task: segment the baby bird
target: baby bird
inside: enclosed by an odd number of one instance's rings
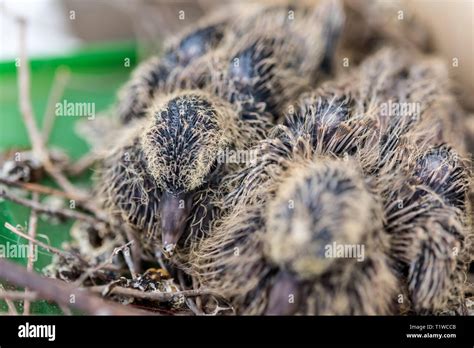
[[[237,313],[244,314],[387,314],[393,311],[397,282],[385,255],[389,249],[388,238],[383,229],[382,206],[376,190],[375,178],[367,176],[361,165],[369,162],[342,159],[348,153],[356,154],[354,149],[367,143],[366,124],[350,113],[351,101],[343,97],[324,98],[306,95],[295,113],[288,116],[285,125],[276,127],[271,138],[260,142],[256,147],[257,159],[244,169],[228,178],[237,182],[226,200],[227,214],[215,222],[210,233],[193,251],[189,266],[196,279],[205,287],[217,290],[231,301]],[[333,258],[326,251],[338,244],[363,248],[368,251],[361,262],[350,258],[344,259]],[[373,288],[373,283],[381,285]]]
[[[254,127],[240,122],[238,115],[227,102],[210,94],[194,90],[184,90],[159,99],[149,110],[149,116],[125,131],[125,135],[116,148],[112,149],[104,162],[98,179],[97,194],[102,203],[114,216],[118,217],[140,234],[145,234],[154,244],[156,238],[161,236],[165,251],[171,253],[187,227],[192,230],[191,235],[199,235],[213,212],[210,203],[215,195],[220,177],[227,173],[232,164],[226,165],[219,157],[227,149],[240,149],[257,137]]]
[[[457,312],[463,305],[462,286],[470,251],[466,240],[470,236],[468,216],[469,208],[468,196],[470,175],[467,164],[463,157],[465,147],[464,139],[455,135],[463,133],[459,128],[463,115],[450,89],[447,71],[443,63],[434,58],[414,55],[404,50],[398,50],[388,48],[380,51],[362,63],[359,71],[350,76],[352,82],[346,90],[357,102],[352,110],[361,115],[369,115],[377,136],[371,142],[377,149],[377,159],[374,163],[373,170],[381,180],[378,186],[386,189],[380,194],[384,199],[385,228],[391,237],[391,255],[397,270],[409,285],[407,289],[413,311],[417,313],[437,313],[454,308]]]
[[[364,134],[366,145],[356,144],[342,151],[335,149],[338,155],[351,154],[365,148],[361,161],[365,162],[366,173],[378,176],[378,188],[384,188],[380,195],[384,201],[384,226],[391,239],[391,257],[396,270],[409,285],[401,290],[407,291],[411,304],[411,309],[417,313],[437,313],[453,308],[458,312],[463,306],[462,287],[470,252],[468,240],[470,234],[468,214],[470,208],[468,198],[470,175],[467,162],[463,158],[465,146],[459,127],[464,116],[450,89],[447,71],[443,63],[434,58],[421,56],[406,50],[385,48],[368,58],[353,72],[321,87],[317,92],[303,97],[303,104],[312,105],[322,96],[331,100],[346,100],[337,111],[326,114],[320,121],[312,116],[309,120],[299,120],[300,124],[306,124],[306,133],[310,128],[319,130],[311,137],[316,140],[316,146],[324,147],[327,142],[324,138],[337,139],[342,126],[349,128],[343,132]]]
[[[423,52],[428,52],[432,49],[431,40],[428,29],[422,25],[422,22],[418,20],[403,1],[395,0],[390,1],[378,0],[369,1],[361,0],[344,0],[344,11],[346,15],[345,28],[341,37],[336,60],[344,62],[343,59],[351,65],[357,65],[369,55],[374,53],[381,48],[385,46],[395,46],[402,47]]]
[[[386,49],[379,52],[362,64],[359,75],[352,79],[360,84],[356,93],[351,93],[359,102],[359,112],[372,114],[377,135],[374,145],[378,148],[377,173],[384,181],[379,184],[386,189],[382,196],[385,200],[385,228],[391,237],[391,255],[399,271],[408,283],[408,293],[415,313],[437,313],[453,308],[458,312],[463,306],[463,296],[461,291],[470,251],[465,239],[470,235],[468,217],[469,207],[468,196],[470,175],[467,163],[463,158],[465,146],[459,126],[464,117],[450,89],[446,67],[437,59],[418,56],[400,50]]]
[[[388,246],[388,239],[383,230],[381,205],[374,196],[354,162],[329,159],[311,163],[307,169],[294,164],[284,181],[280,185],[273,200],[269,203],[265,219],[267,226],[264,238],[264,253],[272,263],[277,265],[279,269],[269,291],[266,314],[289,314],[298,313],[298,305],[303,308],[305,314],[386,314],[392,312],[394,295],[397,288],[397,281],[390,268],[385,254]],[[349,254],[337,248],[351,249]]]
[[[192,62],[206,54],[210,50],[218,46],[224,38],[230,15],[219,12],[208,16],[191,28],[186,30],[177,37],[168,41],[165,45],[164,55],[161,57],[154,56],[139,65],[139,67],[134,71],[130,80],[121,90],[119,94],[117,110],[118,116],[122,123],[126,124],[134,120],[145,116],[146,110],[157,93],[173,89],[175,87],[177,77],[184,68]]]
[[[208,55],[208,64],[194,64],[186,68],[201,76],[202,84],[213,86],[215,93],[241,108],[245,119],[251,119],[254,112],[269,112],[277,122],[286,111],[287,104],[319,80],[323,74],[330,74],[332,70],[331,65],[334,53],[343,24],[344,16],[340,1],[326,0],[313,7],[297,6],[267,6],[253,14],[234,21],[230,26],[232,34],[227,35],[221,46]],[[191,79],[198,80],[198,76]]]
[[[246,195],[236,191],[232,193],[241,197],[224,218],[218,222],[208,237],[203,239],[191,258],[195,263],[190,265],[202,285],[217,291],[230,300],[238,314],[276,314],[280,315],[301,314],[359,314],[388,314],[393,312],[395,294],[398,285],[386,255],[389,247],[388,238],[383,229],[382,206],[356,161],[339,159],[332,156],[316,156],[309,141],[300,137],[294,137],[289,143],[274,139],[263,141],[258,147],[260,162],[241,179],[243,186],[255,179],[260,184]],[[337,247],[352,251],[348,254],[342,253],[338,256]]]
[[[467,215],[470,210],[468,198],[470,176],[465,161],[448,145],[425,146],[414,154],[400,153],[398,157],[404,156],[412,161],[399,161],[408,174],[405,182],[396,182],[387,193],[389,203],[386,207],[386,227],[392,238],[392,256],[397,262],[397,268],[406,278],[413,311],[420,314],[437,313],[452,310],[462,314],[464,306],[463,287],[471,252],[468,246],[470,223]]]
[[[256,29],[249,28],[249,34],[237,39],[239,65],[230,65],[232,60],[226,60],[221,69],[212,69],[212,78],[206,81],[205,75],[191,73],[206,57],[191,61],[183,71],[184,80],[177,82],[178,87],[195,80],[203,91],[177,89],[169,93],[157,93],[152,96],[153,105],[145,109],[145,116],[126,128],[117,145],[106,157],[97,185],[99,198],[112,215],[121,219],[138,234],[145,235],[153,239],[152,244],[171,254],[184,233],[188,238],[195,238],[205,233],[207,224],[216,213],[219,199],[228,188],[226,182],[221,185],[223,176],[239,167],[242,163],[224,163],[218,157],[228,150],[237,151],[250,147],[257,141],[264,138],[273,121],[274,102],[280,98],[279,92],[292,89],[294,83],[276,76],[280,70],[275,67],[276,62],[283,62],[289,51],[280,47],[294,47],[287,36],[291,31],[273,36],[257,35]],[[294,61],[292,67],[293,71],[309,63]],[[269,21],[264,10],[258,20]],[[263,27],[257,23],[249,22],[244,26]],[[272,84],[276,78],[281,89],[274,88]],[[321,57],[315,64],[312,71],[321,63]],[[304,52],[298,51],[301,58]]]

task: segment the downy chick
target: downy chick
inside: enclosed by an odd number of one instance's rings
[[[351,167],[360,167],[365,180],[369,181],[382,207],[381,220],[383,224],[380,231],[390,238],[390,266],[409,285],[399,287],[399,295],[407,291],[415,312],[439,312],[446,309],[447,302],[456,298],[462,302],[460,290],[469,252],[465,240],[469,233],[466,212],[468,180],[469,176],[466,165],[462,159],[453,155],[447,157],[459,159],[450,164],[444,160],[446,152],[436,150],[446,141],[457,143],[447,125],[456,116],[454,99],[447,88],[442,66],[437,61],[414,56],[402,51],[386,49],[375,54],[349,75],[324,85],[314,92],[303,96],[295,113],[288,116],[284,126],[277,127],[272,138],[258,145],[260,155],[252,165],[229,178],[238,182],[227,200],[229,214],[217,223],[209,238],[205,238],[197,250],[191,266],[204,286],[219,288],[226,293],[241,312],[261,313],[266,306],[267,281],[271,282],[271,268],[266,260],[263,246],[264,234],[257,231],[268,229],[269,219],[262,219],[258,209],[272,199],[274,178],[285,174],[292,165],[285,160],[301,151],[316,162],[324,161],[324,157],[352,158],[357,161]],[[387,111],[388,102],[403,103],[420,103],[419,108],[403,113]],[[232,253],[246,248],[250,249],[245,258],[235,258]],[[248,218],[238,219],[247,212]],[[241,267],[250,272],[243,273]],[[354,224],[361,223],[356,218]]]
[[[215,224],[209,236],[203,239],[194,252],[190,266],[201,286],[217,291],[229,300],[238,314],[277,314],[281,315],[298,314],[387,314],[393,312],[396,292],[398,285],[386,255],[389,247],[388,238],[383,229],[382,206],[380,200],[372,189],[356,161],[339,159],[327,154],[323,156],[316,155],[307,139],[292,138],[291,144],[279,139],[270,139],[262,142],[258,147],[260,156],[252,170],[246,172],[241,181],[242,185],[250,184],[255,179],[260,185],[245,193],[237,191],[230,193],[240,197],[223,218]],[[338,256],[337,248],[350,248],[352,255],[342,254]]]
[[[105,205],[117,216],[122,216],[137,233],[156,237],[160,235],[166,251],[171,252],[185,232],[188,237],[202,234],[208,221],[216,211],[207,203],[208,195],[218,202],[213,192],[218,191],[220,196],[227,187],[217,187],[221,177],[239,165],[234,163],[216,163],[219,155],[227,150],[239,150],[247,148],[265,136],[273,119],[270,106],[280,90],[271,88],[262,93],[261,87],[269,85],[268,81],[275,79],[279,69],[270,69],[272,64],[263,69],[270,62],[283,60],[283,50],[275,49],[275,40],[266,41],[262,36],[256,40],[263,45],[256,48],[254,39],[240,38],[238,48],[243,52],[241,70],[232,70],[234,66],[224,65],[223,71],[213,70],[211,79],[205,83],[199,82],[204,92],[197,92],[197,98],[194,90],[173,93],[184,98],[178,102],[173,102],[173,96],[157,94],[154,99],[166,100],[158,110],[153,107],[147,109],[147,117],[135,127],[124,131],[128,136],[107,156],[98,186],[102,187],[98,193]],[[134,164],[125,163],[122,155],[132,153]],[[236,74],[230,79],[225,77],[229,71]],[[186,82],[180,81],[177,86],[183,86]],[[249,36],[256,38],[254,30]],[[158,239],[154,244],[162,246]],[[212,181],[207,177],[212,172]],[[208,121],[217,117],[219,121]],[[264,15],[261,21],[268,21]],[[192,76],[184,72],[182,76]],[[194,63],[187,68],[192,69]]]
[[[463,302],[462,286],[471,249],[469,242],[470,228],[468,195],[471,177],[466,160],[464,139],[460,136],[463,113],[451,91],[446,66],[434,57],[421,56],[401,49],[385,48],[365,60],[360,67],[345,77],[320,89],[317,95],[343,94],[352,104],[350,113],[373,125],[366,130],[373,133],[370,141],[376,152],[372,170],[381,180],[378,186],[386,189],[380,194],[384,199],[385,228],[391,237],[391,255],[397,270],[409,285],[401,291],[407,294],[412,310],[418,313],[436,313],[452,310],[462,312]],[[354,123],[351,128],[360,130],[359,123]]]
[[[197,236],[205,231],[205,225],[213,213],[211,202],[216,193],[220,177],[227,173],[232,164],[226,165],[222,158],[223,154],[226,150],[239,149],[252,142],[258,135],[253,127],[241,122],[238,115],[227,102],[205,92],[192,90],[178,92],[160,99],[147,111],[151,114],[126,132],[124,137],[105,159],[98,180],[98,191],[97,196],[113,215],[120,218],[139,235],[146,236],[153,249],[162,247],[171,254],[178,241],[187,229],[193,230],[188,235]]]
[[[134,71],[129,82],[119,91],[117,109],[118,117],[122,123],[126,124],[136,119],[146,116],[146,110],[152,102],[154,96],[162,92],[173,90],[176,86],[177,78],[184,68],[210,51],[220,45],[225,35],[230,20],[229,15],[219,11],[204,18],[192,27],[186,29],[176,37],[168,40],[165,46],[163,57],[154,56],[141,63]]]
[[[344,20],[344,14],[339,1],[328,0],[311,7],[286,5],[265,6],[254,14],[233,22],[231,28],[232,34],[228,35],[220,47],[208,55],[208,65],[200,61],[186,69],[193,71],[183,76],[193,75],[192,81],[201,79],[201,84],[208,85],[214,88],[214,92],[242,109],[244,118],[251,119],[254,112],[267,112],[273,115],[274,122],[279,122],[286,111],[287,105],[303,91],[318,83],[323,75],[332,73],[332,61]]]

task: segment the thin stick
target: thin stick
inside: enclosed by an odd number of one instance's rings
[[[197,306],[195,302],[192,298],[186,298],[186,303],[190,310],[196,315],[202,315],[203,313]],[[184,289],[185,287],[185,282],[184,278],[183,273],[182,271],[178,270],[178,277],[181,288]],[[199,298],[200,297],[196,298],[199,299]]]
[[[34,210],[38,213],[44,213],[52,216],[56,216],[61,218],[81,220],[93,225],[104,223],[108,223],[104,220],[99,219],[101,218],[95,216],[91,216],[81,212],[65,209],[48,207],[43,205],[38,202],[33,201],[23,198],[12,195],[3,189],[0,188],[0,198],[3,198],[15,203],[28,207]]]
[[[0,183],[8,186],[12,186],[20,188],[28,191],[42,194],[51,195],[72,199],[73,197],[69,196],[66,192],[62,191],[49,187],[35,183],[27,183],[16,181],[11,180],[4,178],[0,178]]]
[[[28,226],[28,236],[32,239],[29,242],[29,251],[28,256],[27,269],[30,273],[34,268],[34,262],[33,255],[34,251],[33,244],[32,240],[36,240],[36,233],[38,217],[36,211],[32,209],[30,216]],[[30,301],[25,298],[24,305],[23,315],[29,315],[30,311]],[[37,203],[39,199],[39,193],[33,193],[32,201]],[[29,289],[25,288],[25,295],[28,294],[28,290]]]
[[[163,260],[163,253],[159,250],[157,250],[154,254],[155,258],[158,263],[160,267],[160,268],[164,269],[167,273],[170,273],[165,264]]]
[[[135,263],[133,259],[132,260],[131,251],[130,249],[127,245],[122,251],[123,256],[131,275],[134,280],[137,278],[136,268],[135,267]],[[132,242],[132,248],[133,246],[133,240]]]
[[[72,311],[66,306],[63,304],[59,304],[59,306],[61,309],[63,313],[63,314],[68,316],[72,315]]]
[[[75,258],[79,260],[83,263],[87,264],[87,262],[78,255],[70,253],[67,252],[56,248],[51,246],[32,238],[28,235],[25,234],[7,222],[5,222],[4,226],[9,230],[14,233],[43,248],[46,250],[58,255],[66,259],[71,258]]]
[[[113,259],[119,252],[123,252],[123,249],[128,248],[129,245],[133,243],[132,241],[129,242],[119,247],[115,248],[111,255],[107,258],[108,259],[95,267],[90,268],[85,271],[74,283],[76,287],[82,286],[83,282],[89,277],[100,270],[105,268],[108,266],[113,265]]]
[[[197,297],[196,300],[196,305],[198,310],[202,312],[200,313],[204,313],[202,307],[202,302],[200,297]],[[197,281],[193,276],[192,279],[193,289],[197,289],[198,287]]]
[[[45,154],[45,151],[41,136],[37,128],[34,120],[33,111],[31,104],[30,91],[30,79],[28,61],[26,54],[26,20],[23,18],[17,18],[19,24],[20,34],[19,40],[20,44],[20,57],[18,78],[19,98],[20,108],[26,128],[27,128],[32,144],[33,150],[38,158],[42,160]]]
[[[127,296],[153,301],[163,302],[167,302],[178,296],[192,297],[210,295],[217,296],[221,297],[215,292],[210,290],[201,289],[197,290],[186,290],[174,292],[145,292],[138,290],[116,286],[117,287],[110,287],[107,285],[103,285],[101,286],[95,286],[86,288],[94,292],[103,293],[104,291],[109,292],[106,294],[113,294]]]
[[[0,292],[0,299],[12,301],[17,301],[21,300],[26,301],[34,301],[38,299],[37,294],[34,292],[30,292],[26,293],[22,291],[8,291],[4,290],[3,292]]]
[[[49,94],[48,99],[47,106],[43,118],[42,137],[46,145],[48,143],[52,130],[54,126],[55,114],[55,106],[63,94],[68,81],[70,77],[70,71],[68,67],[62,66],[56,69],[52,87]]]
[[[17,187],[24,189],[31,192],[35,192],[54,195],[64,197],[69,199],[73,199],[68,193],[61,191],[45,186],[34,183],[24,183],[12,181],[4,178],[0,178],[0,183]],[[105,213],[92,204],[87,203],[78,201],[77,205],[87,211],[93,214],[93,216],[96,220],[95,224],[96,223],[108,223],[107,217]],[[29,206],[30,202],[28,200],[24,200],[18,197],[3,193],[10,197],[10,201],[15,201],[16,203],[21,204],[33,209],[33,207]],[[71,213],[74,214],[74,211],[68,210],[48,208],[49,212],[45,212],[47,215],[50,211],[54,215],[60,216],[61,211],[69,216]],[[80,215],[71,216],[70,218],[82,219],[78,216],[88,216],[79,212],[76,213]],[[45,208],[38,203],[34,206]],[[0,195],[3,192],[0,188]]]
[[[18,315],[18,313],[14,304],[11,299],[6,296],[5,297],[6,292],[2,284],[0,282],[0,298],[1,298],[6,302],[8,309],[10,315]]]
[[[35,291],[40,298],[80,310],[93,315],[150,315],[150,312],[106,301],[84,289],[78,289],[74,287],[55,279],[45,278],[35,273],[28,272],[25,268],[8,261],[4,259],[0,259],[0,278],[21,287],[27,287]]]
[[[92,152],[89,152],[81,157],[81,158],[72,164],[67,168],[67,173],[72,176],[77,176],[81,174],[93,165],[97,160],[98,159],[96,154]]]
[[[16,18],[19,24],[20,34],[19,40],[20,44],[20,60],[18,77],[19,99],[20,108],[23,119],[28,132],[34,154],[41,162],[45,169],[66,192],[79,201],[85,200],[87,196],[72,185],[59,169],[54,165],[51,159],[35,121],[30,95],[30,78],[28,58],[26,52],[26,22],[24,18]]]

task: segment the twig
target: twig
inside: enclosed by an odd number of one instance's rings
[[[220,307],[218,303],[216,306],[216,307],[212,313],[204,314],[207,316],[214,316],[221,312],[226,311],[232,311],[235,316],[235,309],[232,307]]]
[[[78,289],[71,286],[58,280],[42,277],[38,274],[29,272],[24,268],[4,259],[0,259],[0,278],[21,287],[27,287],[35,291],[40,298],[58,303],[69,307],[73,307],[77,309],[93,315],[149,315],[153,313],[145,311],[106,301],[82,288]]]
[[[135,279],[134,274],[141,272],[141,266],[140,261],[142,257],[142,251],[140,247],[140,242],[136,236],[134,232],[126,223],[123,227],[124,228],[127,239],[132,242],[129,250],[129,255],[125,254],[125,250],[121,252],[123,252],[125,260],[131,272],[133,278]],[[131,250],[131,256],[130,254]]]
[[[20,34],[19,40],[20,44],[20,57],[18,78],[19,98],[20,108],[23,118],[26,127],[32,143],[33,151],[40,160],[43,160],[45,156],[45,151],[41,136],[36,126],[33,114],[33,110],[31,105],[30,90],[30,79],[28,61],[26,54],[26,20],[23,18],[17,18],[19,24]]]
[[[0,299],[12,301],[24,300],[25,301],[34,301],[38,299],[37,294],[36,292],[30,292],[26,293],[22,291],[8,291],[4,290],[3,292],[0,292]]]
[[[154,254],[155,258],[158,263],[160,267],[168,273],[169,273],[169,271],[163,260],[163,252],[158,249],[157,249]]]
[[[48,98],[47,106],[44,115],[43,119],[42,136],[45,144],[47,144],[52,130],[54,125],[55,115],[55,106],[63,94],[67,83],[70,77],[70,70],[66,67],[62,66],[56,69],[51,90],[50,91]]]
[[[23,238],[24,238],[33,243],[49,251],[66,259],[73,258],[75,258],[82,262],[82,263],[87,264],[87,262],[78,255],[61,250],[34,239],[20,231],[16,228],[7,222],[5,222],[4,226],[9,230]]]
[[[20,109],[32,146],[33,153],[41,162],[45,169],[66,192],[76,200],[80,201],[84,200],[88,197],[69,182],[69,181],[63,174],[54,164],[46,147],[44,141],[35,121],[30,95],[30,78],[28,58],[26,52],[26,20],[23,18],[16,18],[19,24],[20,34],[19,40],[20,44],[20,60],[18,77],[19,99]]]
[[[64,315],[68,315],[68,316],[72,315],[72,311],[66,306],[62,304],[59,304],[59,306],[61,309]]]
[[[43,205],[38,202],[32,201],[24,198],[13,196],[3,189],[0,188],[0,198],[3,198],[15,203],[31,208],[37,212],[68,219],[74,219],[84,221],[92,225],[100,224],[101,223],[106,224],[108,221],[103,220],[96,216],[91,216],[81,212],[65,209],[48,207]]]
[[[195,302],[197,309],[203,313],[204,313],[202,307],[202,299],[199,297],[197,297]],[[197,289],[198,287],[197,280],[193,276],[192,279],[193,289]]]
[[[97,160],[98,159],[96,154],[92,152],[89,152],[80,158],[66,169],[68,174],[72,176],[77,176],[81,174],[86,170],[92,166]]]
[[[123,253],[123,249],[128,247],[131,243],[134,243],[131,241],[119,247],[115,248],[113,252],[111,254],[107,259],[107,260],[94,267],[87,269],[74,283],[76,287],[82,286],[83,282],[89,277],[100,270],[105,268],[108,266],[113,264],[113,259],[118,253],[122,251]]]
[[[34,251],[33,244],[32,240],[36,240],[36,232],[38,217],[35,210],[31,210],[28,226],[28,236],[32,239],[29,242],[29,251],[28,256],[27,269],[30,273],[34,268],[34,262],[33,255]],[[23,315],[29,315],[30,311],[30,301],[25,298],[24,305]],[[32,201],[38,203],[39,197],[39,193],[33,193]],[[25,288],[25,295],[28,294],[28,290],[29,289]]]
[[[6,302],[8,309],[10,315],[18,315],[18,313],[14,304],[11,299],[7,296],[5,294],[7,293],[4,288],[2,284],[0,282],[0,298],[1,298]]]
[[[216,292],[209,290],[202,289],[196,290],[186,290],[174,292],[146,292],[138,290],[116,286],[117,287],[110,288],[109,294],[113,294],[133,297],[142,299],[146,300],[162,302],[167,302],[178,296],[192,297],[209,295],[221,297]],[[108,285],[103,285],[101,286],[96,286],[88,287],[89,290],[100,293],[109,290]]]
[[[74,198],[70,196],[65,192],[46,186],[35,183],[27,183],[16,181],[11,180],[4,178],[0,178],[0,183],[8,186],[12,186],[20,188],[28,191],[42,194],[51,195],[72,199]]]
[[[186,298],[186,303],[189,309],[196,315],[202,315],[203,313],[197,306],[195,302],[192,298]],[[183,273],[182,271],[178,270],[178,277],[181,288],[184,289],[185,287],[185,282],[184,278]]]

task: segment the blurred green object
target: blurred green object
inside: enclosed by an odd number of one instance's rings
[[[114,103],[117,90],[127,79],[137,60],[136,45],[132,42],[122,42],[120,43],[103,43],[93,46],[88,46],[67,56],[36,59],[30,59],[31,83],[31,101],[38,126],[41,127],[50,92],[58,69],[68,69],[71,73],[64,91],[58,103],[92,103],[97,113],[107,109]],[[23,124],[18,102],[17,69],[15,60],[0,63],[0,151],[15,149],[21,150],[30,148],[27,132]],[[88,145],[74,132],[74,123],[83,117],[55,117],[53,129],[51,133],[48,145],[62,149],[73,159],[77,159],[88,151]],[[12,233],[4,227],[5,222],[26,227],[30,213],[29,209],[4,201],[0,201],[0,245],[29,244],[25,240]],[[69,232],[72,222],[54,225],[39,218],[37,233],[37,239],[59,248],[63,242],[69,240]],[[38,301],[32,304],[31,310],[33,314],[62,314],[58,306],[44,301]],[[39,272],[52,261],[52,254],[38,247],[38,258],[35,264],[35,270]],[[89,181],[89,173],[78,179],[81,185]],[[13,258],[12,261],[26,265],[27,258]],[[7,309],[5,301],[0,301],[0,312],[6,313]],[[20,314],[23,310],[17,301],[17,309]],[[53,185],[51,181],[44,181],[44,185]]]

